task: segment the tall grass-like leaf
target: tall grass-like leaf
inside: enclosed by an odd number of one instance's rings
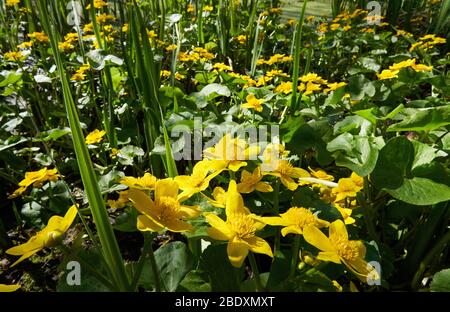
[[[444,0],[441,4],[440,10],[439,11],[437,15],[436,21],[433,26],[433,32],[436,33],[443,33],[447,36],[450,28],[450,0]]]
[[[292,96],[290,105],[291,111],[295,111],[298,105],[297,96],[297,89],[300,67],[299,69],[301,55],[300,51],[302,42],[302,34],[305,15],[306,7],[308,2],[309,1],[305,0],[303,5],[298,23],[296,29],[294,39],[295,43],[294,56],[294,62],[292,72],[293,70],[292,77]]]
[[[59,37],[49,19],[47,8],[44,0],[38,0],[39,9],[41,22],[45,31],[49,36],[51,46],[56,63],[63,93],[63,97],[67,115],[72,134],[75,153],[82,180],[93,217],[101,243],[102,249],[102,253],[108,266],[111,275],[118,290],[125,291],[129,289],[129,284],[120,250],[111,225],[109,221],[109,217],[101,194],[88,150],[86,146],[77,111],[71,92],[69,84],[64,68],[63,63],[58,47]]]

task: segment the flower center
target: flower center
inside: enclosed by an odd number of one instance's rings
[[[349,261],[354,260],[360,256],[358,250],[356,241],[350,241],[341,236],[336,235],[332,237],[330,237],[330,239],[333,243],[336,249],[339,256],[344,259]]]
[[[249,238],[255,236],[256,229],[254,225],[254,221],[252,217],[247,215],[234,215],[231,219],[227,220],[227,223],[231,229],[235,232],[236,236],[237,236],[242,239]]]
[[[283,175],[287,175],[289,176],[292,171],[293,166],[287,161],[285,160],[280,160],[278,164],[278,166],[277,171]]]
[[[158,206],[160,220],[164,222],[170,220],[177,219],[179,218],[180,210],[180,205],[178,201],[174,198],[166,196],[162,196],[156,203],[157,208]]]
[[[290,209],[286,212],[286,213],[289,219],[291,219],[295,220],[296,225],[300,227],[301,228],[303,228],[309,225],[315,225],[316,223],[316,218],[314,214],[312,212],[305,208],[300,208],[294,207]]]

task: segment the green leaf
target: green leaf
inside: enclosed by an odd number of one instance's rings
[[[390,126],[387,130],[391,132],[402,131],[431,131],[450,124],[450,104],[445,106],[436,107],[424,109],[418,109],[411,111],[409,116],[408,116],[402,121],[396,124]]]
[[[201,256],[199,266],[200,269],[208,273],[211,284],[211,290],[214,292],[239,291],[240,286],[236,277],[237,271],[231,264],[228,259],[227,251],[226,250],[227,244],[219,244],[217,245],[212,245],[208,246]]]
[[[200,270],[194,270],[189,272],[185,277],[180,283],[177,290],[183,292],[185,291],[190,292],[211,292],[211,285],[208,279],[208,274]]]
[[[447,175],[444,171],[444,178],[440,178],[439,181],[428,176],[426,171],[433,170],[434,166],[420,170],[423,166],[417,168],[414,172],[420,173],[420,176],[414,176],[412,169],[414,163],[421,163],[420,157],[424,157],[423,149],[417,149],[417,154],[412,142],[403,137],[397,137],[390,140],[380,152],[379,158],[375,169],[372,176],[372,180],[375,186],[386,191],[394,197],[408,203],[416,205],[430,205],[445,201],[450,200],[450,186],[444,183]]]
[[[438,292],[450,292],[450,269],[445,269],[439,272],[438,272],[434,275],[433,279],[430,285],[431,291]]]
[[[157,267],[158,267],[162,287],[167,291],[171,292],[175,291],[180,283],[189,271],[191,271],[194,267],[194,258],[186,245],[183,242],[178,241],[165,244],[154,252]],[[139,284],[148,289],[154,289],[155,281],[150,264],[150,260],[146,258],[145,263],[146,263],[141,274]],[[128,269],[132,271],[136,268],[137,264],[133,262]]]
[[[336,165],[346,167],[357,173],[358,175],[363,177],[369,175],[373,170],[377,162],[379,150],[384,143],[381,137],[354,136],[349,133],[344,133],[328,143],[327,147],[328,151],[332,152],[336,160]]]

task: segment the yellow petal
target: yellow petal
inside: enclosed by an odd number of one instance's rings
[[[182,212],[182,214],[181,214],[182,218],[194,218],[200,215],[201,211],[200,207],[198,206],[187,206],[184,205],[180,206],[181,213]]]
[[[313,226],[307,226],[307,227],[303,229],[303,236],[306,241],[310,244],[322,251],[334,251],[334,249],[328,237],[325,236],[317,227]]]
[[[233,267],[240,268],[248,254],[249,248],[248,250],[248,245],[237,238],[236,237],[231,240],[228,243],[227,247],[227,251],[228,257]]]
[[[302,235],[303,233],[300,227],[298,226],[292,225],[288,225],[290,226],[285,227],[281,230],[281,234],[284,236],[286,236],[288,234],[295,234]]]
[[[339,219],[335,221],[331,223],[331,224],[329,227],[329,233],[330,237],[336,235],[337,235],[344,238],[346,240],[348,240],[348,235],[345,224],[344,223],[342,220]]]
[[[61,229],[60,227],[61,232],[66,232],[69,228],[75,219],[77,215],[77,209],[76,205],[72,205],[68,210],[65,215],[62,221],[61,222]]]
[[[286,226],[285,221],[280,217],[259,217],[258,219],[265,223],[269,225],[276,226]]]
[[[178,193],[179,189],[178,185],[173,179],[169,178],[165,179],[159,180],[156,182],[155,193],[155,200],[158,201],[161,197],[165,196],[175,198],[177,198]]]
[[[267,255],[273,258],[273,254],[270,245],[263,239],[259,237],[255,236],[244,240],[248,245],[250,250],[255,253],[258,253]]]
[[[22,286],[20,285],[10,285],[0,284],[0,292],[13,292],[17,290]]]
[[[31,251],[35,250],[39,250],[43,248],[44,248],[44,242],[41,238],[41,236],[33,236],[30,240],[23,244],[10,248],[5,252],[8,254],[16,256],[23,255]]]
[[[293,173],[292,177],[295,178],[305,177],[309,177],[311,176],[308,171],[305,170],[301,168],[293,168],[294,175]]]
[[[242,196],[237,192],[237,186],[235,181],[231,180],[229,184],[229,187],[227,192],[226,201],[226,213],[227,217],[237,213],[246,213],[246,210],[244,208],[244,204]]]
[[[258,182],[255,187],[256,190],[260,192],[272,192],[273,190],[272,186],[269,184],[265,182]]]
[[[231,171],[236,172],[242,167],[247,165],[247,163],[242,161],[230,161],[228,167]]]
[[[229,240],[233,237],[233,233],[228,226],[227,223],[220,218],[216,215],[212,213],[207,213],[209,214],[205,214],[206,221],[210,224],[212,228],[208,230],[208,234],[212,234],[211,237],[218,240]]]
[[[327,261],[333,262],[339,264],[341,263],[339,255],[335,252],[331,251],[327,251],[323,252],[319,252],[318,256],[317,257],[318,260]]]
[[[130,189],[128,192],[128,197],[133,204],[136,209],[141,213],[145,215],[151,216],[153,219],[157,219],[157,217],[154,212],[154,203],[150,197],[143,192],[139,190],[135,189]]]
[[[186,222],[181,220],[175,219],[171,219],[173,220],[168,220],[165,225],[166,228],[172,232],[186,232],[191,231],[194,229],[193,226]]]
[[[42,249],[36,249],[31,251],[30,251],[24,254],[15,262],[11,265],[11,268],[15,266],[26,259],[32,256],[36,253]]]
[[[164,227],[156,222],[145,215],[141,215],[137,217],[137,228],[139,231],[143,231],[158,232],[162,230],[163,230]]]
[[[281,183],[289,189],[289,190],[294,191],[296,190],[298,186],[296,182],[288,176],[284,175],[281,175],[280,178]]]
[[[174,180],[179,186],[180,189],[183,190],[191,189],[192,187],[192,180],[191,176],[185,175],[181,175],[176,177],[175,176]]]

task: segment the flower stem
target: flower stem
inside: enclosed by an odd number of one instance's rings
[[[259,292],[263,291],[263,288],[259,273],[259,272],[255,258],[253,253],[251,252],[249,252],[249,258],[253,276],[255,280],[256,284],[256,291]]]
[[[134,274],[131,284],[131,291],[135,291],[138,285],[140,277],[142,273],[146,257],[149,253],[149,249],[153,248],[152,247],[152,243],[153,237],[151,236],[145,235],[147,233],[144,233],[144,246],[143,247],[141,256],[138,262],[136,271]]]
[[[292,248],[292,254],[290,272],[289,277],[293,277],[296,271],[298,260],[298,256],[300,244],[300,236],[298,235],[297,234],[294,238],[294,240]]]

